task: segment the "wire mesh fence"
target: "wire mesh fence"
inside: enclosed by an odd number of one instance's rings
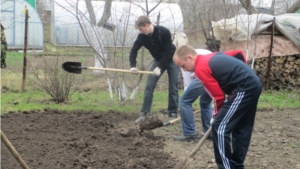
[[[90,25],[88,16],[84,15],[88,11],[79,11],[80,15],[74,16],[71,11],[56,4],[55,9],[55,1],[49,0],[43,2],[37,0],[37,9],[34,9],[23,1],[19,0],[13,1],[8,0],[1,3],[1,16],[2,22],[6,28],[5,32],[8,42],[9,50],[7,59],[8,65],[6,71],[14,72],[18,75],[11,80],[8,80],[12,77],[8,74],[3,76],[4,80],[3,85],[11,86],[17,80],[22,79],[24,55],[25,29],[25,15],[24,11],[25,5],[29,12],[28,29],[28,36],[27,40],[28,44],[26,57],[28,62],[26,68],[27,74],[27,81],[33,81],[33,77],[29,73],[35,73],[47,65],[52,64],[61,70],[61,64],[66,61],[72,61],[81,62],[83,66],[94,67],[105,67],[123,69],[130,69],[129,62],[129,54],[131,47],[139,32],[134,27],[134,23],[137,17],[144,13],[130,13],[128,4],[122,3],[113,7],[112,14],[114,19],[109,20],[107,27],[97,27]],[[89,71],[83,71],[82,75],[77,76],[81,78],[88,79],[83,85],[98,89],[109,88],[109,82],[113,87],[111,89],[117,91],[121,89],[124,81],[129,94],[138,84],[141,92],[143,90],[146,80],[146,75],[143,76],[141,83],[139,83],[139,76],[121,73],[115,73],[87,70]],[[155,25],[159,24],[170,29],[171,32],[184,32],[183,16],[178,5],[165,4],[159,8],[161,13],[153,13],[149,15]],[[186,29],[190,44],[197,48],[202,48],[205,41],[201,28],[197,25],[193,27],[188,25],[190,28]],[[149,52],[145,49],[141,49],[138,54],[137,62],[140,69],[148,71],[153,59]],[[165,90],[168,86],[168,80],[167,73],[164,73],[157,85],[156,90]],[[105,61],[105,65],[100,63],[98,55],[104,55]],[[183,87],[181,73],[180,73],[179,89]],[[112,25],[115,26],[115,31],[111,30]],[[106,76],[111,80],[108,82]],[[100,48],[102,50],[94,50]],[[163,14],[162,10],[166,11]]]

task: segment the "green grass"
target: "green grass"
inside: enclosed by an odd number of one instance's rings
[[[293,150],[294,149],[297,147],[295,143],[291,143],[290,146]]]
[[[51,100],[50,96],[40,91],[32,91],[18,92],[8,91],[1,94],[1,112],[6,113],[10,111],[19,111],[42,110],[48,108],[64,110],[70,111],[74,110],[97,111],[107,111],[111,110],[123,112],[139,112],[143,101],[143,91],[139,92],[136,97],[134,101],[127,100],[124,102],[119,102],[117,95],[114,95],[114,100],[111,100],[108,91],[101,91],[91,90],[88,92],[77,92],[72,95],[68,103],[63,103],[57,104]],[[284,109],[289,108],[300,108],[299,96],[299,92],[279,92],[263,92],[261,96],[259,101],[258,108],[280,108]],[[167,91],[155,91],[154,98],[151,112],[156,112],[163,109],[167,109],[168,95]],[[197,100],[193,105],[194,109],[199,109],[199,102]],[[183,91],[180,91],[180,95],[181,95]]]
[[[6,58],[6,62],[10,64],[10,66],[17,66],[21,67],[23,63],[24,55],[24,53],[11,51],[9,52],[7,52]],[[27,53],[26,56],[28,58],[31,56],[30,53]]]
[[[280,92],[276,91],[265,91],[260,97],[259,101],[258,108],[299,108],[300,106],[300,91],[287,92],[283,91]]]
[[[108,91],[100,91],[78,92],[73,94],[70,99],[69,103],[63,103],[57,104],[51,101],[51,97],[44,93],[40,91],[26,91],[24,92],[6,92],[1,94],[1,112],[6,113],[10,111],[23,111],[38,110],[42,110],[46,108],[57,109],[70,111],[74,110],[95,111],[107,111],[111,110],[123,112],[139,112],[142,104],[143,98],[142,92],[139,93],[133,101],[128,100],[125,102],[119,102],[118,97],[114,94],[114,100],[111,100]],[[163,92],[157,92],[154,98],[152,111],[158,111],[166,108],[167,93]]]

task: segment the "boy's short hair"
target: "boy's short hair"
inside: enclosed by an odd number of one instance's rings
[[[138,18],[135,24],[135,28],[137,29],[142,26],[145,26],[147,24],[151,24],[151,22],[149,18],[150,17],[145,16],[142,16],[138,17]]]
[[[187,45],[183,45],[181,46],[178,48],[177,48],[173,57],[177,57],[181,59],[181,60],[185,60],[187,59],[187,55],[197,55],[197,53],[195,49],[191,46]]]

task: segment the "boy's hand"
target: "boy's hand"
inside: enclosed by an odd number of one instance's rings
[[[130,70],[130,73],[133,74],[138,74],[138,69],[136,67],[132,67]]]
[[[214,120],[215,119],[211,118],[210,123],[211,126],[212,124]]]
[[[156,76],[160,76],[161,74],[161,69],[158,67],[157,67],[153,70],[153,74]]]

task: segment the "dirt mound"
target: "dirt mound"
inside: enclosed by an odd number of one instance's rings
[[[117,168],[121,169],[144,168],[171,168],[175,165],[176,160],[163,151],[165,138],[161,136],[155,136],[151,130],[146,130],[141,134],[133,124],[134,116],[130,114],[114,112],[83,112],[79,111],[73,112],[63,112],[56,110],[47,110],[42,113],[27,112],[6,114],[1,116],[1,128],[16,149],[30,168],[70,168],[74,169],[79,168],[87,168],[91,169],[96,168],[114,169]],[[2,142],[1,144],[2,148],[1,155],[1,168],[11,169],[21,168],[19,164]]]
[[[152,130],[163,126],[163,122],[156,116],[147,116],[146,118],[139,123],[140,131],[142,134],[144,131],[145,130]]]

